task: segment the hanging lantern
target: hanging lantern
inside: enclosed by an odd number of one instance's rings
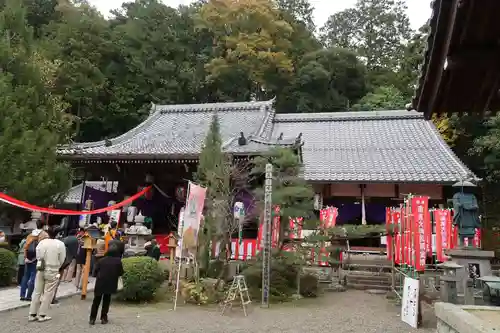
[[[137,207],[133,206],[129,206],[127,210],[127,222],[132,223],[130,222],[134,222],[134,219],[137,214]]]
[[[243,202],[235,202],[234,207],[234,218],[236,219],[240,219],[244,218],[245,214],[244,206]]]
[[[316,193],[314,196],[314,209],[316,210],[320,210],[322,208],[323,204],[323,199],[322,194]]]
[[[175,195],[177,200],[181,202],[184,202],[186,198],[186,188],[183,186],[177,186],[175,190]]]
[[[94,204],[93,200],[91,200],[90,198],[86,200],[85,203],[85,209],[88,210],[92,210],[93,208],[93,204]]]

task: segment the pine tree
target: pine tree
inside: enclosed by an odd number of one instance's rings
[[[198,167],[195,179],[199,184],[207,188],[207,195],[205,203],[206,211],[204,223],[204,233],[200,233],[199,242],[201,246],[200,257],[200,263],[202,268],[207,268],[210,257],[210,243],[213,237],[217,235],[220,231],[217,224],[218,220],[222,218],[218,215],[219,206],[218,201],[224,200],[224,198],[229,189],[230,183],[230,175],[226,172],[228,161],[222,150],[222,140],[220,132],[220,126],[217,114],[214,114],[200,155]]]
[[[25,9],[19,0],[8,0],[0,13],[0,161],[0,189],[11,196],[37,204],[52,202],[55,195],[64,193],[70,185],[70,171],[67,165],[57,160],[56,146],[67,141],[71,123],[64,111],[64,106],[60,99],[52,95],[53,79],[57,65],[46,60],[36,48],[33,41],[33,30],[27,26]]]
[[[292,149],[286,148],[275,148],[265,155],[254,159],[254,165],[253,174],[263,174],[267,163],[273,164],[273,177],[272,204],[280,207],[281,224],[280,237],[280,244],[282,243],[283,237],[289,226],[288,219],[291,218],[303,217],[305,222],[309,221],[313,223],[317,222],[315,217],[313,217],[313,208],[314,192],[312,188],[301,175],[302,168],[302,164],[299,157]],[[256,196],[263,203],[264,193],[262,188],[256,188]]]

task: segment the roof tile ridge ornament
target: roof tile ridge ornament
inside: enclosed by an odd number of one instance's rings
[[[153,102],[151,102],[150,110],[149,112],[149,116],[154,115],[152,114],[156,113],[157,109],[156,104]]]

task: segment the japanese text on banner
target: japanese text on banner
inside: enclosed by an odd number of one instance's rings
[[[417,271],[424,271],[425,267],[427,254],[426,239],[427,239],[426,230],[430,230],[430,228],[426,228],[425,225],[426,221],[430,221],[425,216],[428,212],[428,197],[413,197],[411,201],[412,210],[413,214],[414,225],[413,242],[413,249],[415,253],[415,267]]]

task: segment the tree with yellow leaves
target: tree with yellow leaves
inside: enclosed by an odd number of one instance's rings
[[[448,116],[444,115],[439,116],[433,115],[432,120],[432,121],[438,130],[441,135],[441,136],[449,146],[453,146],[457,137],[457,131],[452,125]]]
[[[219,83],[226,82],[234,88],[235,85],[246,85],[251,95],[244,97],[260,99],[276,93],[282,83],[288,80],[293,71],[293,64],[287,53],[291,47],[290,39],[293,29],[290,24],[280,18],[280,13],[273,1],[269,0],[210,0],[202,6],[198,16],[197,27],[208,31],[213,37],[213,44],[215,57],[207,63],[205,67],[208,73],[207,80],[213,83]]]

